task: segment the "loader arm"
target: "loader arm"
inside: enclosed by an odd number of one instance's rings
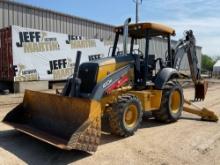
[[[188,30],[190,31],[186,31],[186,34],[184,39],[180,39],[177,44],[174,51],[174,58],[173,67],[178,70],[180,70],[180,65],[181,67],[182,60],[185,54],[187,54],[190,70],[192,80],[195,86],[195,100],[203,100],[205,99],[206,91],[207,93],[208,84],[206,81],[202,80],[201,75],[201,71],[200,71],[198,59],[196,53],[196,40],[195,38],[192,30]]]

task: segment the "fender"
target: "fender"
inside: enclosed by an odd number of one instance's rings
[[[179,73],[176,69],[170,68],[163,68],[157,75],[154,82],[156,87],[156,88],[161,89],[163,89],[165,84],[166,84],[166,82],[170,80],[172,78],[178,78],[180,77]]]

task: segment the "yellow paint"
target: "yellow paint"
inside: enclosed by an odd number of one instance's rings
[[[130,128],[134,127],[137,122],[138,116],[138,110],[136,106],[132,104],[128,106],[128,108],[124,114],[124,122],[126,126]]]
[[[130,91],[128,92],[134,95],[139,98],[139,99],[141,102],[143,107],[143,111],[147,111],[158,110],[160,108],[162,95],[162,90],[144,90],[140,91]]]
[[[105,107],[112,104],[112,103],[116,103],[117,101],[118,96],[129,93],[134,95],[140,100],[142,105],[143,111],[150,111],[157,110],[160,108],[162,95],[162,90],[149,90],[135,91],[128,89],[130,90],[124,91],[116,91],[109,95],[104,96],[100,101],[102,109],[102,114],[105,114]]]
[[[106,60],[103,60],[105,61],[99,63],[99,69],[97,78],[97,82],[99,82],[105,78],[106,78],[106,76],[125,66],[130,62],[124,62],[116,63],[115,59],[114,58],[110,58]],[[128,76],[129,74],[130,79],[133,79],[133,68],[130,72],[129,70]]]
[[[97,82],[99,82],[105,78],[106,78],[106,76],[110,74],[116,70],[116,66],[115,63],[111,63],[113,64],[109,64],[101,66],[100,65],[97,78]]]
[[[179,91],[176,90],[172,92],[171,95],[171,104],[170,102],[171,106],[170,104],[171,110],[173,113],[177,113],[180,109],[181,103],[181,96]]]
[[[150,30],[154,32],[154,31],[159,32],[162,34],[166,34],[175,35],[175,30],[172,28],[168,26],[162,24],[154,23],[147,22],[145,23],[131,24],[130,23],[128,27],[130,32],[130,30],[132,30],[136,31],[139,30],[143,31],[143,32],[139,34],[144,34],[145,29],[146,30]],[[119,26],[114,29],[115,32],[118,32],[123,33],[123,27],[125,26]]]

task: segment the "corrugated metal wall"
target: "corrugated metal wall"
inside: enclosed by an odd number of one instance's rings
[[[9,1],[5,0],[0,0],[0,28],[7,27],[11,25],[16,25],[24,27],[32,28],[49,31],[61,33],[65,33],[73,35],[80,35],[89,38],[96,38],[106,40],[114,40],[114,34],[112,31],[114,26],[102,23],[81,18],[52,11],[31,6]],[[167,44],[163,39],[159,38],[154,38],[150,43],[150,53],[158,56],[164,56],[167,49]],[[188,63],[185,58],[182,65],[184,70],[188,70]],[[201,47],[197,47],[197,53],[199,61],[201,61]],[[141,49],[143,49],[145,44],[144,39],[140,44]],[[171,42],[174,46],[175,41]]]
[[[104,24],[93,21],[72,16],[54,12],[49,10],[42,9],[13,2],[6,1],[0,0],[0,17],[1,15],[0,24],[0,28],[7,27],[11,25],[16,25],[24,27],[32,28],[49,31],[61,33],[67,33],[73,35],[81,35],[90,38],[98,37],[96,38],[102,38],[106,40],[115,36],[112,31],[113,27],[112,25]]]

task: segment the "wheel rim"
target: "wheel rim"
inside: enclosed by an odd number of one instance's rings
[[[179,91],[175,90],[171,93],[171,101],[170,106],[172,113],[177,113],[179,111],[181,103],[181,96]]]
[[[136,106],[134,105],[129,105],[127,110],[126,111],[124,115],[124,122],[126,125],[126,127],[131,128],[135,126],[137,122],[138,115],[138,111]]]

